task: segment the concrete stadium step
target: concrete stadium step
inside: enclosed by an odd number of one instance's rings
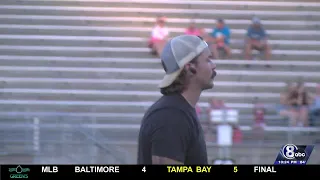
[[[1,109],[9,111],[11,110],[24,111],[27,109],[28,112],[37,111],[46,111],[67,112],[113,112],[118,113],[120,112],[133,113],[145,111],[145,107],[141,106],[132,106],[134,107],[128,106],[111,106],[105,105],[106,106],[99,105],[101,106],[95,106],[96,103],[91,103],[91,105],[80,105],[82,106],[66,105],[60,104],[59,106],[55,105],[48,105],[44,104],[34,105],[30,105],[26,108],[24,104],[18,104],[20,103],[12,104],[14,103],[4,105],[5,104],[0,104]]]
[[[81,81],[77,81],[77,79],[64,79],[68,81],[64,81],[61,78],[61,82],[55,81],[50,81],[53,79],[40,78],[43,79],[41,82],[33,82],[26,78],[17,78],[22,80],[20,81],[12,81],[8,80],[4,81],[3,79],[11,79],[9,78],[0,78],[0,88],[13,88],[18,89],[23,88],[46,89],[67,89],[90,90],[122,90],[145,91],[159,91],[158,85],[160,82],[160,80],[141,80],[111,79],[103,79],[99,80],[95,79],[82,79]],[[285,85],[278,85],[286,83],[279,82],[278,84],[276,81],[274,86],[271,81],[271,83],[249,82],[242,83],[236,82],[214,81],[214,87],[213,92],[255,92],[259,93],[263,92],[278,93],[285,91]],[[313,85],[315,83],[310,83],[310,86],[307,82],[306,87],[309,91],[313,92],[315,89]]]
[[[259,17],[264,20],[275,20],[273,19],[282,20],[297,20],[299,21],[312,20],[316,21],[319,20],[318,14],[316,11],[312,12],[306,12],[298,11],[292,12],[268,11],[247,11],[225,10],[209,10],[205,11],[200,9],[186,10],[188,9],[180,9],[180,11],[176,11],[173,9],[159,9],[151,8],[153,9],[142,8],[138,8],[134,9],[132,8],[120,9],[124,11],[119,11],[119,8],[114,8],[114,12],[110,12],[110,8],[108,12],[88,12],[87,14],[88,16],[93,15],[91,16],[101,15],[111,17],[123,17],[128,16],[137,17],[142,16],[155,17],[159,14],[165,14],[168,18],[172,17],[173,18],[190,18],[190,19],[195,17],[203,19],[211,19],[214,17],[220,17],[224,19],[231,19],[250,20],[255,15]],[[74,15],[79,14],[79,12],[71,13],[63,13],[63,15]]]
[[[291,2],[296,3],[303,3],[305,2],[310,3],[308,2],[313,3],[318,1],[316,0],[308,0],[301,2],[301,0],[278,0],[280,1],[274,0],[263,1],[259,0],[250,0],[250,2],[256,2],[257,4],[264,3],[273,2],[277,3],[280,2],[293,3]],[[231,0],[235,2],[241,1],[239,2],[243,2],[243,0]],[[203,0],[206,1],[212,1],[210,0]],[[220,1],[224,1],[222,0],[217,0]],[[244,2],[246,2],[245,0]]]
[[[96,25],[108,27],[125,27],[129,25],[129,24],[133,27],[153,27],[155,22],[154,18],[138,17],[113,17],[91,16],[72,16],[50,15],[16,15],[19,13],[17,12],[11,15],[4,14],[0,15],[0,17],[2,24],[17,24],[24,25],[22,24],[35,25],[72,25],[76,26],[83,25]],[[262,21],[266,30],[319,30],[319,21],[308,21],[307,19],[302,21],[278,21],[270,20]],[[227,19],[226,18],[225,23],[232,29],[247,29],[251,23],[250,18],[249,20]],[[190,19],[180,18],[170,18],[167,23],[168,27],[183,28],[187,28],[190,22]],[[216,20],[214,19],[194,19],[199,27],[206,28],[211,28],[215,26]]]
[[[19,45],[26,46],[24,45],[43,46],[59,46],[62,44],[67,47],[77,47],[75,46],[84,47],[109,47],[107,46],[114,47],[121,47],[125,46],[130,47],[146,47],[148,41],[147,38],[139,40],[134,41],[130,41],[129,37],[127,42],[125,39],[119,41],[115,37],[113,41],[112,38],[108,39],[104,38],[100,36],[94,37],[90,37],[86,40],[87,37],[75,36],[69,36],[63,37],[59,36],[35,36],[35,39],[32,39],[33,37],[29,35],[25,35],[21,36],[17,35],[0,35],[0,39],[4,44],[9,45]],[[272,40],[268,42],[272,45],[271,46],[272,50],[316,50],[320,48],[320,43],[317,41],[274,41]],[[244,44],[243,40],[237,39],[231,42],[231,48],[236,49],[242,50],[244,48]]]
[[[253,6],[266,5],[271,5],[275,4],[283,6],[309,6],[316,5],[317,0],[306,0],[302,2],[300,1],[302,0],[270,0],[266,1],[256,0],[234,0],[230,1],[220,0],[179,0],[171,1],[167,0],[163,1],[141,0],[143,1],[138,0],[134,1],[130,0],[125,0],[120,2],[125,3],[130,3],[134,2],[137,3],[150,3],[159,4],[164,3],[179,4],[241,4],[239,5],[245,4],[249,4]],[[71,3],[75,2],[79,3],[88,2],[100,2],[102,1],[96,0],[48,0],[45,2],[61,2],[65,3],[66,2]],[[5,2],[9,1],[10,2],[19,2],[23,1],[30,2],[39,2],[37,1],[43,2],[39,0],[2,0]],[[118,1],[116,0],[105,0],[102,2],[112,3],[118,3]]]
[[[277,119],[275,120],[265,119],[266,125],[269,126],[288,126],[288,123],[286,119]],[[242,119],[242,116],[239,120],[239,124],[242,126],[252,126],[254,121],[253,117],[249,118],[249,116],[247,119],[245,115]],[[141,119],[140,119],[136,121],[131,120],[133,119],[127,120],[123,120],[123,121],[112,119],[113,120],[108,120],[108,124],[112,124],[127,123],[135,123],[139,124],[141,123]],[[106,123],[106,119],[100,119],[102,120],[97,119],[96,122],[99,123],[103,124]],[[203,124],[206,124],[206,122],[202,121]]]
[[[110,73],[112,74],[104,73],[93,73],[95,74],[90,73],[88,74],[84,73],[56,72],[14,72],[8,71],[10,72],[0,72],[1,77],[27,77],[31,78],[36,77],[59,78],[95,78],[99,79],[116,78],[122,78],[130,80],[141,79],[145,79],[146,75],[144,73],[140,74],[134,73]],[[308,77],[310,76],[305,77],[301,76],[278,76],[280,77],[269,76],[265,74],[263,78],[260,76],[256,76],[244,75],[239,74],[239,75],[222,75],[215,77],[216,81],[257,81],[261,82],[280,81],[288,82],[297,81],[302,80],[300,81],[305,81],[318,82],[319,77]],[[153,79],[158,81],[162,79],[164,75],[150,76]],[[221,75],[221,70],[217,72]],[[270,73],[276,73],[271,71],[270,71]],[[6,86],[3,83],[2,86]]]
[[[126,89],[125,87],[130,87],[133,91],[134,89],[152,87],[156,88],[161,80],[147,79],[146,78],[142,79],[114,79],[110,78],[100,79],[71,78],[62,78],[58,77],[54,78],[36,77],[31,78],[25,77],[0,77],[1,87],[5,87],[18,88],[20,84],[22,88],[23,87],[28,87],[28,84],[32,84],[32,87],[52,87],[49,85],[53,85],[59,88],[69,87],[79,87],[79,89],[88,89],[92,88],[103,89],[105,85],[109,85],[116,88],[116,87]],[[235,81],[220,81],[214,80],[215,87],[222,88],[226,87],[243,88],[251,89],[258,92],[263,89],[265,90],[267,88],[277,91],[283,90],[287,86],[286,82],[278,81],[263,82],[249,81],[241,81],[243,82]],[[304,82],[307,89],[314,90],[317,85],[317,82]]]
[[[133,124],[135,123],[140,124],[142,118],[136,120],[132,119],[128,120],[129,119],[125,120],[124,119],[120,120],[116,120],[116,118],[115,118],[108,120],[100,118],[99,120],[99,118],[94,121],[99,124],[99,123],[104,124],[108,123],[109,124],[117,124],[122,123]],[[269,119],[265,119],[266,125],[269,126],[288,126],[288,123],[286,119],[275,119],[271,120]],[[242,116],[244,117],[240,117],[239,122],[240,125],[245,126],[252,126],[254,121],[253,117],[251,116]],[[200,121],[204,124],[206,124],[206,122],[204,120]]]
[[[35,55],[31,56],[7,55],[0,55],[0,58],[3,66],[8,65],[17,65],[21,66],[25,65],[30,66],[45,66],[49,64],[53,66],[60,67],[69,67],[71,62],[73,63],[73,66],[84,67],[96,67],[96,63],[97,64],[102,67],[111,65],[114,66],[120,65],[119,66],[123,67],[127,65],[139,65],[139,68],[144,65],[146,66],[150,65],[149,67],[153,66],[153,64],[159,65],[160,60],[159,57],[154,56],[151,58],[126,58],[116,57],[112,58],[106,57],[90,57],[68,56],[40,56]],[[278,70],[286,71],[288,67],[292,71],[298,70],[302,71],[306,68],[308,68],[308,71],[313,71],[313,68],[318,67],[320,63],[316,61],[291,61],[275,60],[269,61],[257,60],[253,61],[243,60],[238,59],[236,60],[225,59],[221,60],[213,59],[214,63],[221,69],[227,68],[237,68],[241,69],[245,65],[249,64],[256,67],[257,70],[263,70],[259,69],[268,64],[268,65],[273,66],[273,70]],[[258,52],[253,52],[253,54],[256,54]]]
[[[134,27],[140,26],[153,27],[157,17],[142,16],[132,17],[116,17],[94,16],[86,16],[80,15],[74,16],[70,15],[66,16],[62,16],[57,14],[50,15],[50,14],[37,15],[33,14],[27,15],[25,14],[19,15],[20,10],[13,14],[9,13],[5,13],[6,9],[0,12],[0,18],[4,24],[6,23],[11,24],[48,25],[71,25],[66,22],[73,24],[79,23],[107,25],[113,25],[124,26],[125,22],[127,25],[129,24]],[[274,29],[281,29],[285,27],[292,30],[296,28],[301,29],[308,27],[308,30],[319,27],[319,20],[309,20],[299,21],[291,20],[293,21],[285,20],[262,20],[263,24],[267,30]],[[250,24],[252,23],[251,19],[244,20],[236,19],[224,19],[225,23],[233,29],[247,29]],[[192,20],[188,18],[177,18],[171,17],[166,20],[167,27],[175,27],[186,28]],[[192,18],[193,23],[194,22],[199,26],[205,28],[211,28],[216,25],[216,19],[208,18],[210,19],[202,19],[196,17]]]
[[[5,82],[7,83],[1,83],[0,87],[9,89],[12,88],[18,89],[20,88],[25,89],[23,88],[46,89],[67,89],[90,90],[127,90],[140,91],[138,90],[145,91],[159,91],[157,86],[159,81],[154,80],[155,83],[149,84],[138,84],[132,83],[134,84],[124,83],[103,83],[99,84],[95,83],[54,83],[50,82],[36,83],[29,82],[15,83]],[[267,91],[272,93],[281,92],[286,88],[282,87],[274,87],[268,88],[265,86],[259,87],[251,86],[234,86],[234,87],[219,85],[219,82],[214,82],[215,86],[214,88],[214,92],[234,92],[235,90],[238,92],[244,92],[248,91],[255,92],[263,92]],[[310,89],[312,88],[307,88]]]
[[[143,111],[139,113],[93,113],[81,112],[77,113],[63,112],[21,112],[11,111],[9,112],[0,112],[2,118],[1,122],[2,124],[15,123],[33,123],[33,118],[36,117],[40,120],[40,124],[59,124],[62,122],[68,123],[67,122],[78,124],[119,124],[123,123],[128,124],[140,124],[143,117],[144,113]],[[287,120],[281,116],[266,112],[265,121],[268,126],[287,126],[288,124]],[[239,114],[239,121],[240,125],[246,125],[251,126],[254,121],[254,117],[253,114]],[[201,114],[200,119],[201,123],[206,123],[207,116],[206,116],[205,112]],[[32,131],[29,137],[32,137]]]
[[[90,25],[88,26],[113,27],[127,27],[129,23],[133,27],[138,27],[149,28],[154,26],[153,18],[139,17],[135,18],[125,17],[112,17],[90,16],[65,16],[55,15],[57,16],[49,15],[29,15],[0,15],[1,22],[4,24],[8,24],[8,26],[17,25],[27,25],[32,26],[51,25],[83,26]],[[319,21],[309,21],[263,21],[264,27],[265,25],[267,31],[286,30],[319,30]],[[232,31],[239,29],[246,30],[251,23],[250,20],[226,20],[226,22],[230,27]],[[190,21],[189,19],[173,18],[168,22],[168,27],[173,28],[179,28],[184,30],[188,25]],[[210,32],[212,27],[214,27],[216,20],[212,19],[195,19],[200,27],[207,28]]]
[[[286,30],[290,29],[291,30],[318,30],[320,29],[319,25],[311,22],[309,26],[309,21],[265,21],[261,20],[266,30]],[[110,21],[103,20],[101,21],[95,21],[91,23],[102,26],[125,27],[129,25],[129,24],[134,27],[154,27],[154,21],[140,21],[136,22],[133,18],[126,21],[119,21],[123,19],[116,20],[118,18],[110,18]],[[244,21],[238,20],[230,20],[232,21],[225,20],[225,22],[229,27],[232,32],[232,29],[247,29],[251,24],[250,20],[246,23],[241,23]],[[215,27],[216,20],[212,19],[213,20],[203,19],[193,20],[197,22],[197,27],[204,28],[211,28]],[[167,25],[168,27],[183,28],[187,28],[190,22],[190,20],[185,19],[186,22],[175,22],[177,21],[170,22],[169,18]],[[48,21],[43,23],[33,20],[33,24],[45,24],[52,25],[52,21]],[[22,19],[20,23],[17,19],[14,24],[25,24]],[[8,24],[13,24],[13,22],[8,20],[9,21],[4,23]],[[267,22],[280,22],[276,24],[270,24]],[[115,19],[112,22],[111,19]],[[67,25],[65,21],[63,22]],[[287,22],[292,22],[290,24]]]
[[[124,113],[122,112],[131,113],[140,113],[145,111],[153,102],[144,102],[140,101],[136,102],[125,102],[117,101],[113,102],[109,101],[65,101],[57,99],[55,100],[0,100],[0,106],[3,111],[12,111],[12,110],[24,112],[39,112],[43,111],[44,112],[48,111],[63,112],[79,112],[84,113],[84,112],[107,113],[105,112],[114,113]],[[253,105],[249,102],[242,104],[236,103],[226,102],[226,106],[231,108],[235,108],[239,110],[239,113],[248,114],[252,112]],[[207,101],[200,101],[199,103],[201,107],[208,107]],[[266,105],[270,113],[275,111],[275,107],[269,105],[269,107]]]
[[[107,67],[109,65],[121,64],[125,65],[126,64],[134,65],[135,64],[144,64],[149,65],[155,64],[159,65],[160,58],[155,56],[152,58],[124,58],[118,57],[114,58],[104,57],[90,57],[68,56],[42,56],[36,55],[30,56],[8,55],[0,55],[0,59],[3,65],[8,65],[10,66],[9,62],[16,65],[23,66],[25,65],[30,66],[29,63],[37,62],[37,63],[45,65],[51,64],[58,67],[68,67],[71,62],[76,66],[91,67],[89,66],[96,67],[95,64],[103,65],[105,62]],[[236,60],[224,59],[220,60],[216,59],[213,59],[214,63],[221,69],[227,68],[237,68],[241,69],[245,65],[249,64],[253,66],[258,70],[263,70],[258,68],[260,68],[268,64],[275,67],[272,68],[281,68],[284,72],[288,67],[292,70],[302,70],[307,67],[308,71],[312,71],[312,68],[320,66],[320,62],[316,61],[307,61],[303,60],[297,61],[290,61],[274,60],[270,61],[256,60],[252,61],[244,60]]]
[[[5,24],[0,25],[0,34],[17,35],[56,35],[63,36],[67,35],[74,36],[93,36],[116,37],[132,37],[149,38],[152,28],[152,27],[147,28],[141,27],[116,27],[93,25],[87,25],[89,24],[75,26],[65,25],[27,25],[25,21],[25,24],[21,25],[13,24],[15,25]],[[268,32],[271,40],[286,40],[295,41],[293,40],[311,41],[320,40],[320,34],[316,31],[289,31],[269,30]],[[245,29],[232,29],[232,39],[243,39],[246,31]],[[170,36],[173,37],[184,33],[185,28],[170,28]],[[211,29],[206,29],[206,32],[211,32]]]
[[[257,11],[266,11],[270,10],[275,11],[305,11],[303,10],[312,11],[316,11],[320,9],[320,7],[314,6],[308,6],[306,2],[306,6],[287,6],[286,7],[284,3],[275,3],[267,5],[261,3],[261,6],[257,5],[253,6],[250,2],[247,4],[243,4],[231,2],[221,2],[217,3],[210,1],[212,2],[208,1],[212,4],[200,4],[202,3],[196,4],[197,3],[190,4],[184,3],[186,4],[174,4],[174,2],[170,3],[161,3],[157,4],[151,3],[128,3],[118,2],[108,3],[107,6],[110,7],[116,7],[137,8],[148,8],[152,7],[161,8],[167,9],[165,8],[173,9],[171,8],[178,9],[192,9],[217,10],[228,10],[232,9],[248,11],[252,10]],[[103,4],[98,5],[100,4],[94,5],[96,4],[91,4],[91,6],[95,6],[99,7],[99,6],[103,7]],[[86,6],[85,4],[81,4],[82,6]],[[304,4],[299,4],[302,5]]]
[[[181,17],[194,17],[195,13],[200,18],[212,18],[212,16],[217,17],[229,18],[246,19],[251,19],[254,14],[266,20],[270,19],[274,19],[299,20],[303,20],[311,18],[315,20],[319,18],[320,14],[316,11],[277,11],[273,11],[241,10],[229,10],[195,9],[185,9],[165,8],[149,8],[151,7],[141,8],[133,7],[127,8],[122,6],[118,7],[86,7],[54,6],[48,6],[18,5],[1,5],[0,9],[33,10],[33,14],[41,11],[45,10],[47,14],[57,13],[61,15],[79,15],[85,13],[88,15],[97,15],[99,14],[103,16],[143,16],[156,17],[159,13],[164,14],[168,17],[174,16]]]
[[[127,58],[131,57],[142,58],[152,58],[152,55],[150,53],[150,49],[146,47],[147,48],[120,47],[122,48],[116,47],[79,47],[71,46],[73,47],[57,46],[20,46],[0,45],[0,54],[13,55],[20,55],[31,56],[35,54],[43,56],[45,55],[64,56],[72,56],[76,55],[86,57],[94,56],[94,57],[98,56],[119,57]],[[307,59],[311,61],[315,60],[315,61],[319,59],[320,55],[320,51],[310,50],[301,51],[281,50],[272,50],[272,59],[296,60]],[[238,49],[232,49],[233,59],[243,59],[243,51]]]
[[[149,58],[151,59],[143,58],[100,58],[68,57],[39,56],[8,56],[4,55],[0,57],[0,66],[8,66],[12,67],[16,66],[27,67],[61,67],[66,68],[68,67],[73,68],[77,67],[82,68],[99,68],[103,67],[124,68],[150,68],[160,70],[162,69],[162,65],[160,63],[160,59],[156,58]],[[278,71],[289,71],[293,72],[298,71],[313,72],[317,72],[320,65],[320,63],[310,61],[304,65],[300,65],[304,61],[288,62],[292,65],[285,65],[287,61],[267,61],[257,60],[253,61],[243,60],[213,60],[217,67],[217,70],[248,70],[248,68],[244,65],[249,64],[253,65],[255,71],[263,71],[267,70]],[[265,64],[269,64],[271,67],[266,69]]]
[[[10,115],[10,112],[3,112],[1,117],[11,116],[3,120],[1,124],[9,124],[15,121],[19,124],[18,120],[25,124],[27,116],[31,117],[31,116],[39,118],[41,124],[47,125],[52,124],[60,124],[63,122],[71,122],[75,124],[111,124],[140,124],[142,119],[143,114],[144,112],[132,114],[134,116],[129,117],[130,113],[125,114],[127,117],[121,117],[121,114],[113,113],[103,113],[108,114],[113,116],[107,116],[94,117],[95,115],[91,113],[91,116],[77,116],[79,117],[74,116],[62,115],[65,114],[71,114],[69,113],[45,112],[38,112],[28,113],[14,112]],[[266,115],[265,120],[267,126],[288,126],[288,121],[285,119],[276,115]],[[239,124],[242,126],[253,126],[254,118],[252,114],[248,114],[246,115],[244,114],[239,116]],[[22,138],[23,136],[25,140],[25,135],[15,136],[11,135],[13,134],[10,130],[10,133],[7,133],[8,137],[3,136],[6,141],[10,138],[12,140]],[[206,117],[199,119],[203,125],[206,126]],[[30,143],[33,137],[32,132],[30,132]],[[57,116],[54,114],[61,114]],[[85,112],[81,114],[86,114]],[[31,124],[33,122],[28,122]]]
[[[60,1],[29,1],[31,0],[25,1],[16,0],[10,1],[6,0],[1,2],[1,4],[6,5],[18,4],[22,5],[45,6],[71,6],[94,7],[140,7],[144,7],[171,8],[180,9],[178,8],[189,9],[228,9],[251,10],[261,10],[270,9],[282,11],[289,10],[315,10],[319,7],[311,5],[317,5],[314,3],[302,3],[298,1],[298,3],[286,2],[288,3],[278,2],[262,2],[259,4],[253,1],[235,2],[230,1],[225,2],[217,1],[208,1],[204,3],[204,1],[182,2],[178,3],[174,1],[168,2],[157,2],[151,1],[153,2],[147,1],[143,2],[143,1],[138,2],[138,1],[134,2],[130,1],[126,2],[126,1],[122,2],[116,1]]]
[[[271,40],[316,40],[320,37],[320,33],[317,31],[295,31],[287,30],[283,31],[279,30],[268,30],[268,34],[269,34]],[[140,37],[147,38],[150,36],[151,28],[135,27],[107,27],[106,29],[105,27],[105,32],[106,36],[117,37]],[[232,39],[242,39],[245,37],[246,29],[233,29],[232,32]],[[169,28],[170,32],[170,36],[172,37],[183,34],[185,30],[185,28]],[[206,32],[209,33],[213,30],[211,29],[205,29]],[[122,34],[120,35],[122,36],[118,35],[117,34]]]
[[[102,103],[100,102],[109,101],[132,101],[136,102],[145,101],[156,101],[160,96],[153,97],[139,96],[106,96],[97,95],[93,96],[83,95],[75,95],[71,94],[67,95],[33,95],[19,94],[5,95],[5,94],[1,96],[1,100],[22,100],[26,101],[31,100],[48,100],[55,101],[53,100],[74,101],[96,101]],[[218,96],[212,96],[212,97],[221,99],[225,101],[225,102],[240,103],[240,104],[245,103],[250,103],[254,101],[255,97],[255,96],[245,98],[241,98],[222,96],[224,97]],[[277,102],[279,98],[259,98],[265,103],[272,103]],[[203,101],[208,101],[209,98],[201,97],[200,99]]]
[[[78,100],[83,101],[142,101],[155,101],[160,98],[161,94],[159,91],[145,91],[113,90],[88,90],[66,89],[11,89],[3,88],[1,91],[1,98],[8,99],[31,100],[59,100],[74,101]],[[278,101],[280,97],[279,93],[261,92],[263,93],[249,92],[216,92],[213,90],[209,90],[202,93],[200,99],[205,101],[212,97],[217,98],[223,98],[226,102],[231,101],[235,103],[243,103],[254,102],[255,97],[259,97],[259,99],[265,103],[270,103]]]
[[[140,69],[132,71],[132,70],[125,68],[74,68],[50,67],[52,68],[44,67],[26,67],[0,66],[0,76],[7,77],[47,77],[72,78],[95,78],[99,79],[108,78],[140,79],[146,79],[146,77],[158,80],[162,79],[164,74],[163,70],[159,69]],[[267,69],[264,71],[244,71],[234,70],[230,71],[228,70],[217,70],[218,75],[214,78],[218,81],[256,81],[262,82],[275,81],[279,81],[290,82],[294,79],[304,81],[314,82],[318,82],[320,74],[315,72],[291,72],[275,71],[271,71]],[[151,74],[147,76],[146,74]]]
[[[58,112],[49,110],[45,112],[35,110],[31,112],[25,112],[19,111],[16,113],[15,109],[2,113],[5,120],[1,123],[12,123],[11,126],[20,122],[25,123],[28,119],[30,124],[33,124],[32,119],[35,117],[39,118],[42,124],[46,124],[50,123],[55,124],[59,124],[68,122],[72,122],[78,124],[93,124],[97,123],[104,124],[139,124],[141,121],[141,115],[145,112],[144,110],[138,111],[131,113],[126,112],[125,115],[122,111],[123,116],[120,116],[121,112],[94,112],[71,112],[80,116],[76,116],[66,115],[72,113],[70,112]],[[265,121],[268,126],[288,126],[288,120],[280,116],[270,109],[267,112]],[[250,112],[244,109],[238,109],[240,114],[239,120],[239,124],[242,125],[252,126],[254,121],[253,122],[252,108]],[[201,121],[205,127],[207,125],[206,121],[207,117],[204,113],[201,116]],[[95,113],[96,114],[108,114],[96,117]],[[15,123],[10,122],[11,119],[15,119]],[[130,109],[130,106],[125,108]],[[130,118],[129,115],[134,115]],[[318,122],[317,126],[320,125]],[[31,138],[34,136],[30,136]]]

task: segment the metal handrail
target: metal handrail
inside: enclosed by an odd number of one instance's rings
[[[12,123],[6,124],[7,126],[1,128],[10,129],[10,125],[14,129],[18,128],[25,129],[27,133],[31,133],[28,136],[24,135],[25,136],[18,135],[18,137],[12,137],[8,136],[8,140],[4,139],[0,140],[3,144],[16,143],[20,144],[24,148],[18,149],[14,152],[9,149],[3,149],[0,154],[4,156],[9,155],[14,153],[19,154],[31,155],[37,158],[44,156],[50,157],[50,153],[48,154],[41,149],[41,145],[44,143],[53,144],[73,144],[71,139],[65,139],[61,140],[54,138],[51,140],[41,139],[44,137],[39,133],[44,128],[48,128],[48,125],[42,124],[40,119],[36,118],[33,119],[33,123],[30,123],[30,119],[24,117],[24,122],[18,125]],[[54,129],[58,129],[68,133],[69,135],[73,136],[77,133],[84,135],[86,141],[90,141],[90,143],[96,147],[100,148],[105,155],[113,158],[120,163],[125,164],[129,158],[128,152],[121,148],[116,145],[103,143],[108,141],[108,139],[102,136],[99,132],[95,131],[94,135],[90,133],[86,127],[80,124],[75,124],[74,122],[66,120],[63,124],[58,124],[51,126],[53,130]],[[76,158],[72,157],[72,153],[64,153],[62,158],[64,157],[69,160],[76,163],[81,163],[81,159]],[[22,138],[26,136],[28,138]]]
[[[46,156],[51,154],[44,154],[47,153],[35,146],[39,145],[48,144],[56,146],[58,144],[67,144],[72,147],[73,144],[78,145],[89,142],[96,147],[102,150],[103,156],[105,155],[119,163],[124,164],[133,162],[127,150],[120,147],[123,145],[137,145],[137,143],[132,141],[117,141],[109,139],[96,129],[101,128],[102,124],[96,123],[94,118],[91,123],[88,123],[88,119],[86,117],[84,121],[77,121],[67,118],[63,118],[63,125],[57,120],[55,124],[39,123],[34,119],[33,123],[30,123],[30,119],[26,118],[24,123],[18,124],[9,123],[1,127],[10,131],[10,126],[14,129],[27,129],[26,132],[30,133],[27,138],[21,138],[19,141],[20,135],[7,137],[9,138],[0,140],[1,144],[6,144],[10,142],[17,143],[24,143],[27,148],[21,149],[21,152],[27,154],[33,154],[37,156],[41,159],[41,156]],[[44,138],[42,134],[35,132],[42,130],[54,130],[59,128],[63,131],[70,133],[68,137],[62,141],[54,137],[52,139]],[[272,142],[268,143],[264,140],[261,140],[261,142],[253,144],[238,144],[233,146],[233,148],[243,147],[260,148],[270,147],[275,148],[280,147],[280,142]],[[87,161],[86,159],[76,158],[81,156],[83,152],[79,152],[78,156],[72,156],[72,152],[68,153],[64,153],[62,158],[68,160],[78,163],[82,163]],[[278,131],[289,132],[293,130],[298,131],[304,130],[305,128],[281,127],[274,129],[267,129],[270,131]],[[263,154],[255,154],[254,161],[259,162]],[[86,142],[81,141],[81,139],[77,138],[78,134],[82,134]],[[286,143],[286,139],[290,143],[289,134],[287,138],[283,139],[281,143]],[[208,147],[218,147],[213,143],[208,143]],[[9,151],[1,153],[0,155],[8,155]],[[296,134],[290,134],[292,139]],[[250,131],[250,129],[244,129],[244,131]],[[88,158],[87,154],[82,158]],[[35,136],[39,136],[39,138],[34,138]],[[65,149],[69,152],[69,148]],[[60,136],[58,132],[58,137]],[[39,152],[37,153],[37,148]],[[252,161],[248,159],[247,161]]]
[[[96,130],[95,133],[95,135],[92,135],[86,131],[86,130],[83,126],[79,125],[76,130],[76,131],[81,133],[87,137],[90,140],[97,146],[100,148],[101,148],[107,153],[111,155],[117,160],[121,163],[125,164],[126,162],[129,158],[128,153],[122,149],[114,145],[114,146],[109,145],[107,146],[100,142],[103,141],[108,141],[108,139],[106,138],[102,138],[100,132],[99,134]]]

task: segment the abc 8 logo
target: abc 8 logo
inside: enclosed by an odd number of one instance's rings
[[[304,150],[299,149],[298,147],[292,144],[288,144],[284,146],[282,150],[282,154],[284,158],[291,160],[295,159],[298,160],[303,160],[306,156],[306,152],[305,154]]]

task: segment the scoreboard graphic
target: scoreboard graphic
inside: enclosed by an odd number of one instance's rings
[[[44,164],[30,164],[16,165],[12,164],[8,165],[0,165],[0,180],[26,179],[31,180],[45,179],[46,180],[52,179],[73,178],[104,180],[109,177],[131,177],[135,176],[140,177],[150,177],[163,176],[170,177],[185,176],[218,178],[237,177],[246,177],[259,174],[262,176],[271,177],[268,175],[273,174],[273,177],[286,178],[291,177],[295,178],[302,174],[307,174],[311,176],[319,176],[320,165],[306,165],[314,148],[314,145],[305,145],[285,144],[280,150],[273,165],[265,164],[237,165],[233,159],[215,159],[212,164],[184,165],[150,165],[136,164],[129,165],[95,164],[84,164],[80,165],[72,164],[55,164],[46,165]]]
[[[312,145],[303,145],[285,144],[280,150],[278,154],[274,163],[274,165],[306,165],[311,154],[313,150],[314,146]]]

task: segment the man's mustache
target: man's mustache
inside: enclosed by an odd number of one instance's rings
[[[212,78],[213,79],[217,74],[218,73],[214,70],[212,73],[211,79]]]

